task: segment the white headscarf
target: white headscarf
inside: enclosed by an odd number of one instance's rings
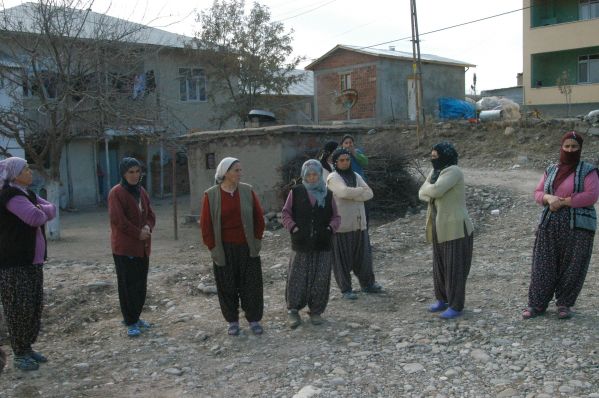
[[[218,166],[216,170],[215,177],[215,184],[221,184],[223,181],[226,173],[234,163],[239,161],[238,159],[231,157],[224,157],[226,158],[222,159]]]
[[[5,185],[13,181],[23,170],[27,165],[27,161],[21,158],[17,157],[10,157],[1,161],[0,162],[0,188]]]

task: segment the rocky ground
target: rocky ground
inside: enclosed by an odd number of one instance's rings
[[[181,226],[179,241],[173,241],[171,208],[169,201],[156,202],[159,221],[155,235],[145,316],[155,327],[137,339],[128,338],[120,321],[114,271],[109,249],[106,209],[64,214],[63,240],[50,245],[45,277],[46,301],[42,332],[36,347],[51,359],[36,372],[24,373],[8,367],[0,377],[0,397],[110,397],[115,396],[188,397],[402,397],[599,397],[599,280],[594,259],[572,320],[558,320],[552,306],[546,315],[529,321],[521,321],[521,310],[525,307],[535,225],[539,209],[531,200],[531,192],[542,172],[536,168],[513,168],[513,159],[500,158],[503,162],[482,168],[487,158],[463,161],[468,185],[468,206],[476,225],[473,263],[468,285],[465,317],[454,321],[443,321],[425,310],[432,298],[431,248],[424,240],[424,211],[395,220],[376,220],[371,230],[377,280],[385,287],[385,294],[371,295],[360,293],[357,302],[343,301],[334,285],[323,325],[317,327],[306,322],[294,331],[286,328],[284,291],[288,254],[288,236],[283,230],[267,232],[262,253],[265,294],[264,336],[255,337],[244,323],[241,337],[228,337],[213,288],[209,255],[199,240],[199,231],[195,225]]]

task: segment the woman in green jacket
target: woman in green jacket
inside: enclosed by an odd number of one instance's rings
[[[428,307],[430,312],[441,312],[440,317],[446,319],[452,319],[462,315],[464,306],[466,282],[471,265],[473,246],[473,226],[467,211],[465,201],[465,189],[463,173],[457,165],[458,155],[453,145],[448,142],[442,142],[433,146],[431,154],[433,169],[420,189],[419,194],[420,199],[428,203],[426,231],[428,241],[432,243],[433,253],[433,270],[434,290],[437,301]]]

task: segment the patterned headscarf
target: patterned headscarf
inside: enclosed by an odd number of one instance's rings
[[[321,166],[325,169],[331,172],[333,171],[330,166],[327,160],[329,156],[333,153],[338,146],[338,143],[335,141],[328,141],[324,146],[320,159]]]
[[[446,141],[441,142],[436,144],[431,149],[436,151],[438,155],[438,159],[430,159],[434,170],[430,179],[430,183],[434,184],[438,178],[442,170],[452,165],[458,165],[458,154],[454,147],[451,143]]]
[[[221,160],[221,161],[217,167],[215,175],[215,184],[221,184],[224,180],[225,175],[231,168],[235,163],[239,162],[239,160],[235,158],[231,157],[225,157],[225,158]]]
[[[302,182],[305,187],[310,194],[315,198],[319,207],[324,207],[327,193],[327,189],[326,184],[323,178],[323,170],[321,165],[319,161],[314,159],[308,159],[302,166],[301,174],[302,178]],[[308,183],[306,180],[307,173],[314,172],[318,174],[318,181],[314,183]]]
[[[23,170],[27,165],[27,161],[21,158],[17,157],[10,157],[1,161],[0,162],[0,187],[5,187],[17,177]]]

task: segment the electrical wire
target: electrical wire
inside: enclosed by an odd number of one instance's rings
[[[298,17],[314,11],[323,7],[336,1],[338,0],[332,0],[308,10],[289,17],[281,19],[275,22],[281,22]]]
[[[521,8],[482,18],[465,22],[458,24],[445,27],[422,33],[418,36],[422,36],[443,31],[486,20],[502,16],[521,11],[534,7],[533,5]],[[412,39],[412,36],[409,36],[401,38],[392,40],[371,45],[358,48],[360,49],[365,49],[383,45],[388,44],[399,41],[405,40]]]

